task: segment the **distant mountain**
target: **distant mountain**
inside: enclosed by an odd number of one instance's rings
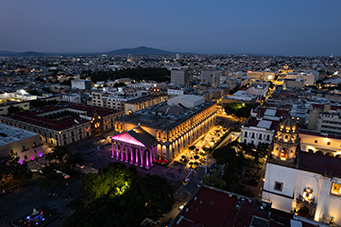
[[[172,52],[159,49],[158,49],[142,46],[135,48],[128,48],[115,50],[108,52],[102,54],[111,55],[129,55],[127,54],[136,55],[171,55],[176,54],[176,52]]]
[[[0,50],[0,56],[5,56],[17,54],[17,52],[8,51]]]
[[[36,56],[51,56],[55,54],[49,54],[37,52],[32,51],[22,52],[18,52],[4,51],[0,51],[0,56],[6,56],[19,57]]]

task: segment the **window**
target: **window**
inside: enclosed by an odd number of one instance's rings
[[[332,183],[331,194],[341,196],[341,184],[336,183]]]
[[[331,142],[327,142],[327,145],[331,145]]]
[[[318,140],[315,140],[314,143],[318,143]]]
[[[281,191],[282,191],[283,185],[283,183],[277,182],[276,183],[275,181],[274,190]]]
[[[244,136],[247,137],[247,132],[245,132]],[[341,146],[341,145],[340,144],[340,146]]]
[[[262,134],[259,134],[259,138],[261,141],[262,137]]]

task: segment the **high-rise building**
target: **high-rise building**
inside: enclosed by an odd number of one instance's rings
[[[189,79],[188,72],[187,70],[172,70],[171,73],[171,83],[175,85],[182,85],[184,86],[188,84],[189,83]]]

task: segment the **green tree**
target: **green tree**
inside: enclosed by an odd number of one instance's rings
[[[43,195],[45,195],[45,189],[47,189],[51,187],[51,182],[46,179],[44,179],[37,184],[37,188],[42,189],[43,189]]]
[[[173,207],[174,201],[173,194],[174,192],[171,186],[166,179],[157,175],[151,175],[147,174],[146,177],[141,178],[133,185],[136,186],[131,189],[134,194],[142,195],[147,210],[147,214],[152,215],[150,216],[160,217],[162,214],[167,213],[172,210],[172,205]]]
[[[21,107],[13,106],[11,106],[7,109],[8,113],[9,114],[19,112],[23,110]]]
[[[53,148],[52,152],[47,154],[45,157],[50,162],[54,160],[55,161],[59,161],[57,162],[62,163],[67,155],[68,157],[72,154],[66,146],[57,146]],[[75,161],[79,160],[79,157],[77,155],[74,158],[73,156],[71,162],[77,160]]]
[[[43,168],[42,169],[42,174],[46,179],[47,181],[51,182],[55,180],[56,180],[61,177],[57,172],[56,174],[55,168],[50,165],[48,165]]]
[[[216,149],[213,153],[213,157],[216,161],[217,159],[217,164],[221,165],[225,165],[225,168],[229,169],[227,170],[232,170],[241,169],[244,163],[244,157],[242,153],[241,152],[237,153],[236,152],[235,148],[227,147],[222,147],[218,149]]]
[[[8,177],[13,177],[13,179],[20,179],[22,178],[31,179],[33,174],[32,173],[28,166],[27,162],[25,160],[21,163],[19,163],[19,157],[17,157],[9,155],[10,156],[0,156],[0,178],[5,177],[10,178]]]
[[[68,155],[67,160],[66,158],[66,162],[65,164],[70,167],[77,166],[75,165],[83,163],[83,158],[82,160],[81,154],[77,153],[78,154],[72,154]]]

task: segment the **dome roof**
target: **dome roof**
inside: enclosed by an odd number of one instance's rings
[[[286,119],[282,120],[279,124],[279,128],[278,130],[284,133],[297,133],[297,126],[296,122],[292,119],[291,120],[291,116],[288,116]]]

